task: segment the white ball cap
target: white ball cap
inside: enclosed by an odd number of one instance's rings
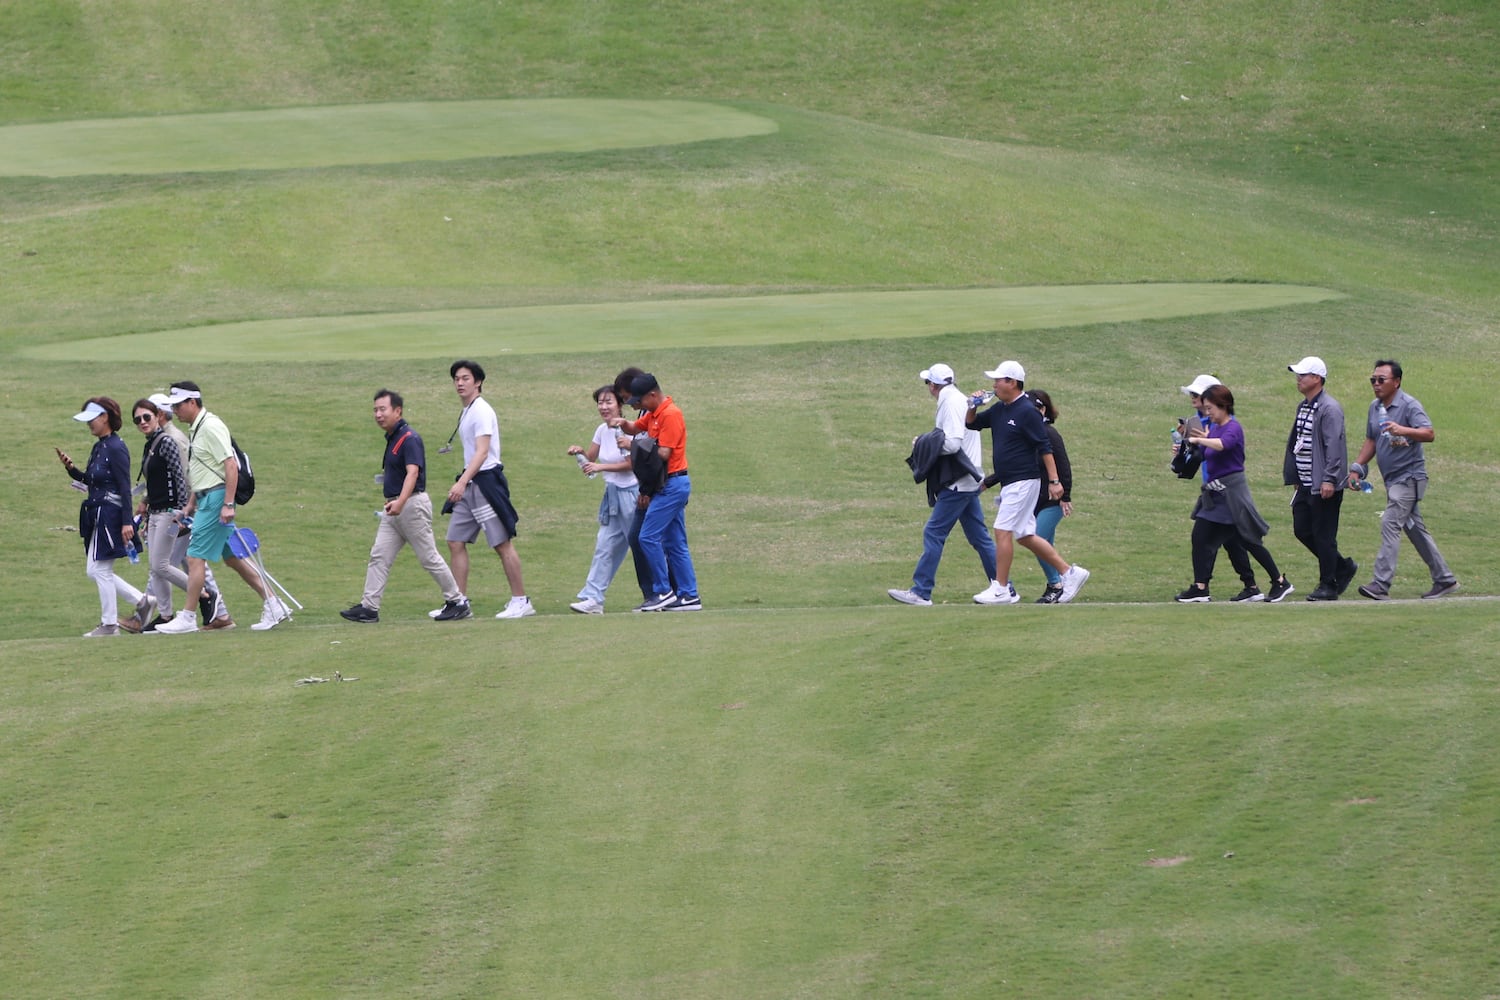
[[[1200,374],[1190,384],[1181,387],[1182,394],[1201,396],[1208,388],[1222,383],[1210,374]]]
[[[1323,360],[1316,356],[1307,356],[1294,364],[1288,365],[1288,371],[1299,375],[1314,374],[1326,379],[1327,375],[1327,368]]]
[[[1026,376],[1024,369],[1017,361],[1008,360],[1001,363],[996,370],[983,372],[985,376],[992,379],[1006,378],[1019,382],[1024,382]]]
[[[923,381],[941,385],[952,384],[955,376],[952,367],[942,363],[937,363],[919,373],[919,378]]]

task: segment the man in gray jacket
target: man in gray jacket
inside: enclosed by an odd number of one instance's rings
[[[1297,488],[1292,503],[1293,527],[1297,539],[1318,559],[1320,582],[1307,599],[1311,601],[1336,601],[1358,572],[1357,562],[1339,553],[1337,538],[1343,492],[1348,476],[1346,436],[1342,406],[1325,389],[1327,369],[1322,359],[1313,355],[1287,367],[1295,376],[1303,401],[1299,404],[1286,447],[1283,469],[1285,483]]]

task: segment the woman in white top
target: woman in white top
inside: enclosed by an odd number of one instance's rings
[[[582,614],[603,614],[605,592],[620,568],[629,549],[630,530],[637,516],[639,491],[637,480],[631,469],[628,438],[624,438],[608,424],[610,420],[620,415],[620,401],[613,386],[602,386],[592,394],[601,420],[588,447],[569,446],[566,454],[583,456],[579,471],[588,477],[603,472],[605,490],[599,509],[595,552],[586,582],[571,609]]]

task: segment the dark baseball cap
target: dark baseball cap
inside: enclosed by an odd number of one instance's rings
[[[659,384],[655,376],[651,372],[636,376],[630,383],[630,399],[626,402],[632,406],[638,406],[643,396],[659,388]]]

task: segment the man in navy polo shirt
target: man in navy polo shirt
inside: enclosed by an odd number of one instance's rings
[[[421,566],[433,577],[443,594],[445,604],[433,617],[440,622],[469,618],[473,614],[450,569],[437,550],[432,528],[433,512],[425,481],[425,453],[422,439],[403,419],[403,400],[399,393],[383,388],[374,395],[373,418],[385,434],[382,483],[385,500],[375,541],[370,553],[362,602],[340,613],[346,620],[362,623],[375,623],[391,565],[403,547],[409,543]]]
[[[1008,578],[1017,542],[1061,573],[1062,593],[1057,603],[1070,603],[1089,576],[1089,571],[1063,560],[1052,545],[1036,533],[1035,507],[1041,490],[1042,471],[1046,472],[1048,495],[1056,501],[1063,493],[1045,424],[1031,397],[1024,392],[1025,369],[1016,361],[1004,361],[996,370],[983,373],[994,380],[995,405],[981,413],[976,410],[978,399],[971,397],[965,423],[971,430],[988,427],[992,430],[994,471],[984,482],[983,486],[999,485],[998,511],[993,527],[996,546],[996,576],[989,589],[973,597],[977,604],[1016,604],[1021,599]]]

